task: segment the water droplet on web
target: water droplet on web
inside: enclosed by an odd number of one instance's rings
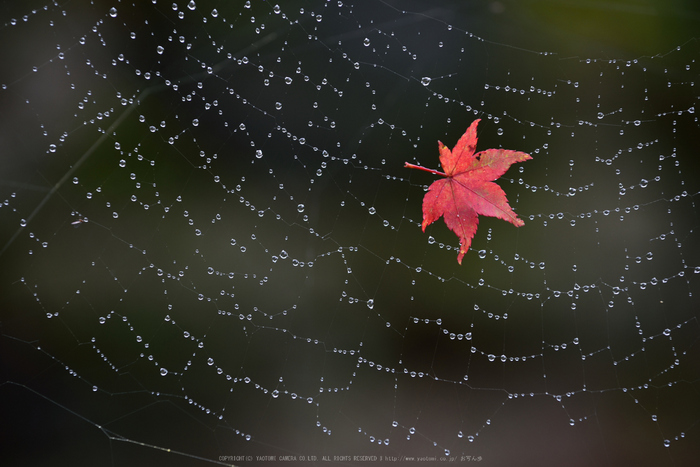
[[[165,368],[161,368],[160,371],[160,375],[162,376],[166,376],[168,374],[168,370]]]
[[[211,16],[215,18],[218,17],[218,13],[219,14],[217,9],[213,9],[211,13]]]
[[[292,82],[293,81],[291,77],[285,77],[285,84],[290,85]]]
[[[368,210],[368,212],[372,215],[376,213],[376,209],[374,207],[370,207]]]
[[[187,6],[190,10],[195,10],[196,6],[196,4],[194,0],[190,0],[190,1]]]
[[[116,18],[117,16],[117,9],[114,7],[112,7],[109,11],[109,13],[112,18]]]
[[[299,204],[297,207],[297,211],[300,213],[304,212],[305,207],[304,204]]]
[[[55,153],[56,151],[56,145],[54,144],[50,144],[49,146],[49,150],[51,153]]]
[[[364,46],[368,47],[370,44],[371,43],[369,38],[365,38],[363,42]]]
[[[498,128],[497,130],[497,134],[500,136],[501,134],[502,136],[504,132],[502,128]]]
[[[275,107],[277,110],[281,110],[282,108],[282,104],[280,102],[276,102],[275,105]]]
[[[163,47],[159,45],[156,50],[158,54],[163,54],[164,50],[164,48]]]
[[[260,149],[256,150],[256,154],[255,154],[257,159],[261,159],[263,157],[263,153]]]
[[[421,84],[425,86],[428,86],[431,82],[431,78],[429,77],[422,77],[421,80]]]

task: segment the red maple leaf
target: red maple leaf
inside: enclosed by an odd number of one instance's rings
[[[405,162],[405,167],[418,169],[446,177],[432,182],[423,200],[423,215],[422,230],[442,216],[448,228],[460,238],[460,251],[457,259],[460,264],[470,245],[478,225],[478,215],[482,215],[500,218],[520,227],[525,224],[509,206],[504,191],[493,181],[503,175],[513,163],[525,161],[533,158],[528,154],[518,151],[499,149],[490,149],[474,154],[477,142],[476,129],[480,119],[476,119],[469,127],[451,151],[439,141],[440,163],[445,173]]]

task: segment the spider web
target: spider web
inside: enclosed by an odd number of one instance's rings
[[[693,465],[699,450],[698,341],[698,148],[698,12],[683,3],[523,2],[219,2],[5,2],[0,11],[1,56],[0,86],[2,311],[0,315],[2,435],[10,464],[65,462],[96,465],[155,464],[258,464],[266,461],[366,465],[388,461],[540,465]],[[514,166],[498,180],[524,227],[483,216],[468,255],[457,265],[458,241],[441,220],[421,232],[421,200],[435,176],[403,168],[404,161],[438,169],[437,139],[452,147],[475,118],[480,118],[478,150],[501,147],[530,153],[534,159]]]

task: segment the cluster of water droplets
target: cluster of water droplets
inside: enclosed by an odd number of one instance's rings
[[[67,124],[45,129],[40,152],[57,164],[67,159],[82,130],[90,132],[106,169],[66,168],[66,214],[60,223],[39,230],[12,192],[1,206],[25,232],[26,252],[40,260],[77,237],[85,242],[80,280],[64,303],[53,304],[41,278],[20,281],[54,326],[84,300],[94,313],[89,346],[111,373],[125,372],[121,351],[110,346],[110,336],[127,334],[124,346],[156,399],[176,399],[229,426],[246,441],[266,434],[245,429],[225,409],[227,400],[194,395],[187,381],[202,374],[235,400],[237,391],[263,398],[274,408],[289,402],[311,410],[315,429],[330,437],[342,431],[325,410],[374,384],[394,391],[383,403],[401,405],[404,396],[427,382],[478,396],[492,391],[482,373],[522,371],[543,384],[536,390],[499,386],[502,397],[474,427],[467,411],[449,415],[459,421],[443,436],[417,416],[398,413],[372,424],[360,418],[353,429],[374,447],[427,442],[445,456],[464,451],[486,431],[497,429],[496,414],[513,406],[514,399],[556,401],[571,427],[594,418],[594,408],[575,408],[590,392],[587,369],[575,370],[578,380],[549,389],[546,384],[559,376],[546,365],[561,358],[574,366],[600,360],[617,376],[625,366],[659,357],[660,367],[640,380],[607,383],[597,391],[642,395],[668,377],[667,387],[682,384],[676,369],[685,366],[689,349],[680,336],[697,328],[693,317],[670,316],[660,329],[646,309],[650,294],[691,298],[700,270],[688,249],[694,234],[680,219],[697,220],[686,154],[678,135],[697,122],[694,105],[638,108],[606,99],[608,73],[621,96],[641,77],[653,81],[651,58],[623,61],[579,60],[572,80],[560,72],[561,61],[544,52],[546,72],[487,69],[476,94],[463,89],[463,64],[474,58],[474,43],[498,59],[504,51],[466,30],[435,20],[438,32],[418,35],[354,15],[355,6],[333,1],[302,8],[248,1],[235,13],[223,6],[203,12],[195,0],[156,4],[169,23],[164,32],[145,24],[132,25],[132,7],[116,4],[69,47],[59,45],[52,61],[31,65],[31,77],[59,70],[72,84]],[[497,181],[525,226],[520,230],[502,221],[482,220],[461,268],[455,264],[460,242],[440,221],[421,232],[421,202],[429,184],[440,177],[402,169],[405,161],[438,169],[437,138],[452,147],[474,118],[481,118],[478,151],[489,147],[528,151],[534,160],[513,167]],[[525,315],[542,322],[596,320],[612,338],[603,343],[581,328],[534,333],[522,347],[511,333]],[[273,364],[286,360],[291,348],[301,360],[323,354],[327,368],[312,368],[301,383]],[[112,45],[102,31],[115,25],[140,49],[138,54],[121,43],[102,64],[92,46]],[[692,89],[696,65],[693,57],[672,75],[664,72],[661,87]],[[108,384],[95,383],[88,372],[60,362],[94,392],[114,393]],[[616,325],[639,336],[633,345],[622,347],[614,340]],[[454,48],[453,65],[423,66],[447,48]],[[235,352],[252,353],[251,361],[231,363],[227,343],[244,342]],[[137,289],[150,289],[154,303],[138,310]],[[424,361],[410,353],[427,342],[436,358]],[[608,269],[595,269],[590,255],[612,255]],[[348,22],[354,32],[336,37],[325,28]],[[685,437],[685,429],[662,437],[666,448]],[[139,315],[158,316],[162,326],[153,332]],[[117,298],[94,298],[107,283]],[[35,20],[34,13],[8,23],[16,27]],[[656,91],[652,83],[639,93],[641,103]],[[391,9],[394,19],[415,18],[411,13]],[[405,97],[416,109],[389,105]],[[74,77],[85,67],[87,87]],[[244,45],[235,46],[235,33],[247,38]],[[654,306],[664,312],[664,301],[654,296]],[[215,334],[224,327],[235,339]],[[173,359],[169,344],[183,352]]]

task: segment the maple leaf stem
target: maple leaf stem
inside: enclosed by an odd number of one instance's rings
[[[422,170],[430,173],[447,177],[447,174],[444,173],[437,170],[426,168],[419,165],[416,165],[405,162],[405,166],[403,167]]]

